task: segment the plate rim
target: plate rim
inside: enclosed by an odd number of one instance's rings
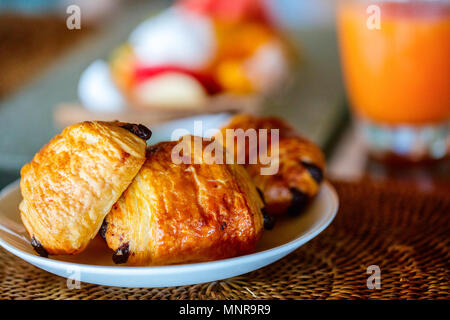
[[[332,223],[338,212],[340,203],[338,195],[334,187],[329,181],[325,180],[322,184],[321,189],[328,189],[328,194],[332,200],[331,210],[318,221],[315,227],[308,231],[304,234],[284,244],[265,250],[235,257],[212,261],[185,264],[158,266],[110,266],[83,264],[52,259],[42,257],[23,251],[8,243],[0,237],[0,246],[9,252],[31,264],[49,268],[55,268],[76,269],[82,272],[96,273],[101,271],[113,275],[125,275],[132,271],[135,275],[152,273],[154,275],[162,275],[182,271],[193,271],[210,270],[216,268],[220,268],[227,264],[231,265],[240,261],[248,263],[269,258],[277,255],[286,253],[283,257],[311,240],[321,233]],[[20,178],[4,187],[0,192],[0,202],[5,195],[10,193],[20,185]]]

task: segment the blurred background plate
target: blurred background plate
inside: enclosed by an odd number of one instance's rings
[[[81,73],[92,61],[107,58],[111,51],[126,40],[129,34],[139,22],[157,13],[171,5],[172,1],[148,1],[130,0],[118,2],[116,9],[105,10],[97,19],[86,16],[86,24],[82,23],[81,30],[67,30],[65,20],[67,16],[66,11],[50,11],[50,3],[36,2],[34,6],[24,1],[15,2],[11,1],[2,2],[0,18],[0,51],[6,57],[0,60],[0,65],[4,71],[0,79],[0,93],[3,98],[0,102],[0,187],[18,178],[20,168],[67,123],[92,116],[71,103],[78,101],[77,86]],[[289,82],[271,96],[258,103],[258,111],[264,114],[277,115],[287,119],[298,129],[323,147],[328,148],[345,121],[346,115],[333,20],[332,4],[328,1],[274,1],[268,0],[274,14],[301,57],[301,62],[290,78]],[[17,4],[28,13],[13,14],[3,11]],[[53,1],[53,6],[65,8],[67,4],[63,1]],[[101,115],[102,117],[127,118],[119,115]],[[82,5],[82,12],[96,13],[95,8],[84,10]],[[172,117],[169,112],[162,117],[164,121]],[[62,103],[69,103],[62,109],[58,109]],[[141,117],[130,112],[129,117]],[[104,5],[114,2],[98,1]],[[42,16],[29,15],[30,11]],[[91,24],[92,20],[100,23]]]

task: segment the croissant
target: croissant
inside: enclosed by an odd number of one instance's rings
[[[133,179],[145,161],[146,140],[150,137],[151,131],[144,126],[114,122],[84,122],[69,127],[55,137],[35,155],[31,162],[22,167],[20,186],[23,198],[19,207],[22,220],[31,238],[34,249],[43,256],[50,254],[73,254],[81,252],[97,233],[106,215]]]
[[[208,155],[197,155],[190,144],[182,153],[183,159],[196,159],[201,161],[182,162],[178,163],[173,161],[172,154],[176,147],[191,140],[192,136],[186,136],[184,140],[156,144],[148,149],[145,163],[129,187],[120,198],[106,218],[102,231],[109,247],[114,250],[113,259],[114,263],[126,263],[130,265],[159,265],[206,261],[226,258],[253,252],[263,230],[263,219],[261,211],[263,202],[245,169],[239,165],[220,164],[208,162]],[[200,138],[200,150],[205,150],[207,144]]]
[[[245,131],[249,129],[255,129],[259,133],[259,129],[267,129],[268,145],[267,150],[270,155],[272,143],[278,147],[278,171],[274,174],[262,176],[261,171],[266,165],[251,157],[259,153],[253,151],[258,151],[261,146],[257,145],[241,144],[235,139],[234,153],[241,149],[245,153],[246,161],[244,166],[265,199],[265,210],[269,215],[290,214],[298,214],[318,192],[322,180],[325,167],[324,155],[318,146],[300,135],[288,124],[282,120],[274,117],[261,118],[242,114],[232,118],[228,124],[221,129],[221,137],[225,138],[227,129],[241,129]],[[272,142],[270,133],[271,129],[279,129],[279,142]]]

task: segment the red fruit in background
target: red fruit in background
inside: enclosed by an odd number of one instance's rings
[[[259,21],[270,25],[270,20],[263,0],[180,0],[178,4],[189,10],[207,15],[219,20],[232,22],[253,21]]]
[[[185,74],[190,76],[197,80],[204,88],[207,93],[211,95],[218,93],[223,90],[222,89],[219,83],[215,80],[213,76],[184,68],[176,66],[165,65],[167,66],[146,67],[144,66],[138,66],[135,70],[135,82],[140,83],[147,80],[152,77],[155,77],[164,73],[172,72]]]

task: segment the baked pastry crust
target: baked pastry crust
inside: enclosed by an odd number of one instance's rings
[[[253,252],[262,232],[263,226],[262,208],[263,202],[245,169],[241,165],[210,164],[203,158],[203,163],[176,164],[172,161],[171,154],[174,147],[181,141],[162,142],[149,148],[147,152],[147,160],[132,183],[112,209],[105,220],[106,238],[109,247],[114,250],[113,260],[117,263],[127,263],[131,265],[161,265],[216,260]],[[195,156],[191,147],[191,160]]]
[[[23,199],[19,207],[22,220],[32,239],[32,244],[40,255],[52,254],[73,254],[81,252],[97,233],[106,215],[138,172],[145,160],[146,141],[121,126],[131,125],[118,122],[84,122],[66,128],[62,133],[56,136],[34,156],[33,160],[22,168],[20,186]]]
[[[269,155],[271,149],[270,130],[279,129],[279,138],[278,145],[279,155],[278,172],[273,175],[261,175],[261,168],[267,167],[255,159],[256,164],[251,164],[253,159],[249,159],[249,154],[258,155],[257,151],[252,153],[250,148],[258,148],[258,146],[239,145],[235,139],[235,152],[242,149],[246,156],[246,162],[244,166],[263,195],[266,203],[265,209],[267,213],[276,215],[285,213],[298,214],[308,202],[318,193],[325,168],[325,158],[320,148],[312,142],[298,134],[291,126],[279,118],[271,117],[257,117],[245,114],[241,114],[232,118],[228,124],[221,129],[222,136],[226,138],[226,129],[241,129],[245,131],[249,129],[267,129]]]

